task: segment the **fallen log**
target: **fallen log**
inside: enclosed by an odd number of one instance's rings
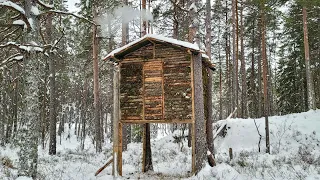
[[[108,166],[113,162],[113,158],[110,159],[109,157],[110,160],[103,166],[99,169],[97,171],[95,174],[95,176],[96,176]]]

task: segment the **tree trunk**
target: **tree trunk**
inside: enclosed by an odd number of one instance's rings
[[[100,105],[99,100],[100,102],[99,93],[99,77],[98,58],[98,50],[97,31],[97,27],[96,25],[92,25],[93,31],[92,39],[93,53],[93,70],[94,90],[94,107],[95,131],[95,132],[96,152],[100,152],[102,151],[102,147],[100,127]],[[93,2],[93,18],[94,20],[97,16],[97,14],[95,4],[97,2]]]
[[[308,109],[316,109],[315,100],[315,95],[314,91],[313,80],[311,71],[310,67],[309,50],[308,34],[307,19],[307,11],[305,5],[302,10],[303,16],[303,23],[304,41],[305,60],[306,72],[307,89],[308,99]]]
[[[3,97],[2,99],[3,94],[1,93],[0,94],[0,145],[3,146],[5,145],[5,138],[4,140],[5,135],[4,120],[4,114]],[[2,92],[3,91],[2,87],[3,87],[1,83],[1,91]]]
[[[237,0],[232,0],[232,18],[233,32],[232,30],[233,36],[233,54],[232,58],[233,62],[233,100],[235,100],[231,103],[233,103],[233,109],[237,108],[238,106],[238,25]]]
[[[240,34],[241,44],[241,70],[242,88],[242,93],[241,110],[242,118],[247,118],[247,91],[246,74],[245,64],[244,53],[244,34],[243,17],[243,12],[244,6],[242,5],[241,8],[240,20],[241,24]],[[243,4],[243,0],[241,1],[241,5],[242,3]]]
[[[145,167],[144,168],[144,172],[151,170],[153,170],[152,161],[152,155],[150,139],[150,124],[148,123],[147,122],[144,126],[145,135],[144,140],[145,138],[145,151],[146,153],[144,157],[144,162]],[[143,20],[142,27],[142,36],[146,35],[146,26],[147,24],[145,20]],[[142,0],[142,9],[145,10],[146,10],[146,0]]]
[[[225,14],[225,22],[226,26],[225,33],[225,42],[226,60],[226,72],[227,90],[226,101],[228,102],[226,103],[227,109],[227,113],[225,114],[229,114],[233,111],[232,108],[233,108],[232,105],[233,104],[232,99],[232,91],[231,74],[231,70],[229,60],[230,62],[230,46],[228,34],[229,30],[227,25],[228,23],[228,11],[226,11]],[[226,5],[225,7],[227,10],[228,6],[228,0],[226,0]]]
[[[50,136],[49,151],[49,155],[55,155],[56,153],[56,126],[57,122],[56,115],[56,102],[55,104],[56,99],[55,90],[55,68],[54,57],[53,53],[51,53],[51,57],[49,61],[50,80],[49,84],[50,88],[50,100],[49,109],[50,115],[49,113],[50,129]],[[52,39],[51,34],[52,34],[51,30],[52,26],[52,13],[48,14],[47,25],[46,30],[47,28],[47,33],[46,31],[47,37],[47,42],[50,43],[51,43]],[[53,0],[50,0],[50,4],[53,4]]]
[[[14,115],[13,114],[14,119],[14,123],[13,132],[14,132],[13,137],[14,139],[14,135],[15,136],[17,132],[18,122],[18,104],[19,88],[19,79],[17,73],[20,72],[19,69],[19,64],[17,63],[15,64],[14,73],[15,71],[14,80],[15,78],[14,85],[15,89],[14,90],[14,105],[13,109]]]
[[[194,100],[195,98],[194,105],[195,110],[194,113],[194,117],[196,120],[192,126],[193,130],[193,135],[192,139],[194,160],[193,163],[193,172],[196,174],[201,170],[204,165],[204,163],[206,156],[206,146],[207,148],[206,139],[205,128],[206,124],[205,120],[204,111],[203,85],[202,70],[202,66],[201,55],[200,54],[196,55],[193,55],[192,62],[193,60],[193,70],[194,82],[193,80],[194,86]],[[189,6],[189,17],[190,21],[189,26],[189,42],[193,43],[194,42],[200,45],[200,40],[197,34],[199,27],[198,13],[197,10],[199,6],[199,0],[193,0]]]
[[[7,105],[4,107],[5,111],[5,120],[6,124],[5,143],[9,143],[11,138],[12,132],[13,122],[13,118],[11,118],[10,111],[10,107],[11,106]],[[11,100],[10,95],[11,97],[11,93],[7,90],[4,97],[5,102],[9,102],[6,104],[10,104]],[[9,85],[10,81],[9,72],[8,70],[4,70],[5,78]]]
[[[177,1],[176,0],[172,2],[173,8],[173,20],[172,18],[173,22],[173,37],[174,39],[178,39],[179,35],[179,23],[177,17],[178,16],[177,7],[176,8],[177,4]]]
[[[39,126],[39,106],[38,101],[39,87],[38,89],[39,81],[39,74],[38,63],[36,55],[33,51],[24,55],[24,63],[23,76],[25,80],[23,99],[23,108],[21,117],[24,124],[20,130],[20,137],[19,137],[21,145],[20,151],[18,152],[19,160],[18,176],[28,176],[36,179],[37,175],[38,155],[38,150]],[[39,25],[38,18],[31,12],[32,6],[37,6],[35,0],[25,0],[25,14],[27,18],[32,20],[33,24],[31,31],[25,36],[25,42],[28,43],[31,41],[37,41]]]
[[[86,112],[87,107],[87,103],[88,87],[89,89],[88,85],[88,81],[86,77],[84,84],[83,91],[83,92],[81,113],[81,134],[80,132],[81,136],[80,145],[82,151],[84,149],[84,145],[86,134],[86,124],[87,112]]]
[[[256,95],[258,96],[257,102],[258,110],[257,115],[255,115],[259,118],[262,117],[262,85],[262,81],[261,79],[262,75],[262,71],[261,67],[262,67],[261,63],[262,55],[262,44],[261,39],[258,39],[259,43],[259,47],[258,48],[260,56],[258,59],[258,71],[257,78],[258,86]],[[258,26],[259,26],[260,30],[259,33],[259,37],[262,37],[262,22],[260,22]]]
[[[264,109],[265,123],[266,143],[266,153],[269,153],[270,155],[270,151],[269,132],[269,124],[268,120],[269,112],[269,107],[268,102],[269,104],[268,93],[268,68],[266,50],[266,38],[265,40],[266,33],[265,14],[265,0],[263,0],[261,4],[261,30],[262,28],[261,37],[261,47],[263,66],[263,71],[264,97]]]
[[[43,92],[42,90],[43,96],[41,108],[41,116],[40,114],[41,120],[41,134],[42,148],[45,149],[45,138],[47,129],[48,121],[46,120],[47,118],[47,105],[46,101],[47,97],[47,86],[46,86],[48,81],[49,75],[49,71],[46,71],[45,73],[45,77],[43,85],[44,87]]]
[[[206,123],[206,135],[207,147],[209,151],[213,153],[214,151],[213,135],[212,128],[213,119],[212,104],[212,72],[209,68],[208,71],[208,75],[207,94],[207,118],[208,116]],[[205,22],[206,28],[206,54],[208,55],[210,62],[211,60],[211,40],[212,42],[211,33],[211,4],[210,0],[206,0],[206,18]]]
[[[131,125],[129,124],[123,124],[122,133],[123,140],[122,143],[122,150],[125,151],[127,150],[127,146],[131,141]],[[129,29],[128,23],[126,23],[122,22],[122,46],[126,45],[128,43]],[[128,0],[123,0],[123,3],[126,5],[128,5]]]
[[[255,35],[254,26],[255,24],[253,20],[252,37],[252,45],[251,64],[251,75],[250,79],[251,93],[253,93],[249,96],[251,96],[251,109],[250,117],[254,118],[257,117],[256,110],[256,92],[255,75],[255,40]]]

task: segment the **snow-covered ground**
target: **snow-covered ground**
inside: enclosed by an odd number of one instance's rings
[[[189,176],[191,168],[191,149],[187,147],[186,139],[183,143],[173,143],[174,139],[172,134],[164,137],[158,138],[152,141],[152,155],[154,168],[154,172],[150,172],[145,174],[141,173],[142,144],[138,143],[132,143],[128,145],[128,150],[123,153],[123,171],[124,177],[119,179],[187,179],[191,180],[204,179],[279,179],[320,179],[320,110],[316,110],[302,113],[270,117],[270,133],[271,155],[265,153],[264,118],[256,119],[256,123],[262,137],[261,144],[261,152],[258,152],[258,148],[259,136],[253,119],[230,119],[227,123],[227,135],[224,137],[218,137],[215,142],[217,166],[213,168],[207,165],[195,176]],[[94,173],[106,162],[112,151],[112,144],[108,143],[104,146],[102,153],[96,154],[90,138],[87,138],[85,144],[85,150],[81,151],[73,129],[73,126],[69,131],[67,130],[61,139],[62,141],[61,145],[58,143],[56,156],[49,156],[47,149],[43,150],[39,146],[39,179],[54,180],[58,179],[65,180],[74,180],[111,179],[111,166],[108,167],[95,178]],[[7,158],[11,160],[14,167],[18,166],[17,148],[8,147],[0,147],[0,159]],[[17,170],[8,168],[0,164],[0,179],[9,180],[17,178]],[[233,158],[230,162],[229,155],[229,148],[233,149]],[[215,127],[224,122],[218,121]],[[19,180],[28,179],[19,177]],[[70,138],[66,138],[70,132]]]

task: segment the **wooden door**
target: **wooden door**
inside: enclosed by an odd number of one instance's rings
[[[144,88],[144,114],[145,120],[162,120],[163,118],[163,64],[161,60],[157,60],[153,61],[145,62],[143,66]]]

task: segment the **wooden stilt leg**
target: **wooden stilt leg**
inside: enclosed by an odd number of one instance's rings
[[[119,123],[119,129],[118,133],[119,135],[118,144],[119,142],[118,147],[118,171],[120,176],[122,176],[122,137],[123,139],[122,135],[122,131],[123,125],[122,123]]]

